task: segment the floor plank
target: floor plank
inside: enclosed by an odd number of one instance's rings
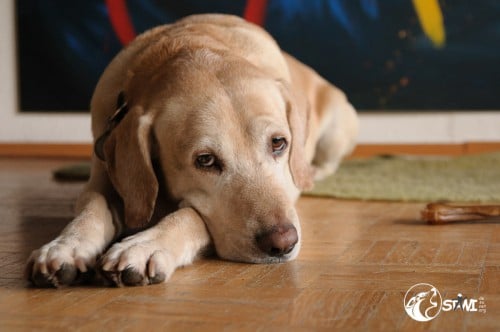
[[[63,331],[70,330],[93,331],[97,330],[240,331],[329,331],[333,329],[350,330],[417,330],[500,330],[500,225],[498,221],[483,223],[464,223],[441,226],[429,226],[419,221],[419,213],[424,204],[351,201],[320,198],[302,197],[298,203],[298,211],[302,221],[303,241],[301,254],[296,261],[278,265],[254,265],[207,259],[178,270],[166,284],[133,288],[76,287],[60,289],[36,289],[29,287],[22,277],[25,261],[31,251],[53,238],[72,217],[73,203],[84,185],[80,183],[59,183],[52,180],[51,171],[55,168],[70,163],[70,160],[0,159],[0,331],[39,330]],[[470,299],[483,298],[487,313],[459,311],[442,312],[431,322],[416,322],[408,316],[403,307],[404,294],[412,285],[425,282],[434,285],[445,299],[454,299],[459,292]]]

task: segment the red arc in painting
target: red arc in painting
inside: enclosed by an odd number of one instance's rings
[[[126,0],[105,0],[111,25],[118,39],[123,46],[127,45],[130,42],[137,36],[127,7]],[[246,20],[262,26],[264,24],[266,12],[267,0],[247,0],[243,16]]]
[[[136,34],[135,30],[132,23],[127,7],[125,0],[105,0],[105,3],[108,10],[109,19],[113,29],[119,40],[122,45],[125,46],[135,38]]]

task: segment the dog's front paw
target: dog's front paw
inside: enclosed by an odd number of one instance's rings
[[[92,275],[96,257],[98,253],[91,245],[84,245],[73,239],[61,236],[37,250],[33,251],[28,260],[25,272],[25,277],[34,285],[38,287],[59,287],[79,283],[88,280]]]
[[[176,267],[173,257],[167,250],[157,245],[155,240],[150,240],[143,234],[140,233],[115,244],[101,257],[100,264],[100,269],[104,277],[113,283],[118,286],[137,286],[160,283],[168,280]]]

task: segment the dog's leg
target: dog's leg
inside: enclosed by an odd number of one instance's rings
[[[320,133],[315,152],[313,163],[316,169],[315,179],[320,180],[335,172],[340,164],[341,160],[353,150],[358,132],[358,120],[355,109],[347,100],[344,94],[335,88],[330,88],[324,93],[318,106],[326,108],[321,113],[325,114],[320,127]]]
[[[101,259],[101,268],[105,277],[119,286],[133,286],[160,283],[166,281],[177,267],[189,264],[211,244],[210,236],[203,221],[196,211],[190,208],[183,208],[166,216],[156,225],[146,230],[129,237],[111,247]]]
[[[93,269],[97,256],[103,252],[119,231],[113,223],[113,219],[106,200],[103,194],[103,185],[106,181],[106,176],[103,169],[96,167],[93,171],[93,176],[85,192],[79,198],[76,207],[76,218],[68,224],[57,238],[32,253],[28,260],[25,273],[27,279],[31,281],[35,286],[44,287],[69,285],[77,282],[86,276]]]
[[[343,157],[350,153],[354,147],[358,132],[358,120],[355,109],[349,102],[342,91],[329,83],[310,68],[283,51],[283,55],[287,61],[292,79],[292,88],[297,98],[298,104],[305,108],[307,103],[311,109],[311,115],[309,119],[310,139],[305,148],[313,155],[312,163],[315,168],[315,180],[320,180],[336,171]]]

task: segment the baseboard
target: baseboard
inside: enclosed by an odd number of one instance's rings
[[[359,144],[350,156],[355,157],[366,157],[383,154],[398,154],[421,155],[447,155],[454,156],[467,154],[500,151],[500,142],[471,142],[460,144]],[[17,143],[13,144],[9,143],[0,143],[0,157],[22,157],[45,158],[68,158],[81,159],[90,158],[92,151],[92,144],[69,144]]]
[[[352,154],[353,157],[368,157],[383,154],[397,154],[420,155],[437,155],[454,156],[478,153],[483,153],[496,151],[500,151],[500,142],[467,142],[469,143],[455,144],[372,144],[361,144],[356,147]]]
[[[0,157],[21,157],[44,158],[70,158],[79,159],[90,158],[92,151],[92,144],[55,144],[33,143],[16,143],[12,144],[8,143],[0,143]]]

